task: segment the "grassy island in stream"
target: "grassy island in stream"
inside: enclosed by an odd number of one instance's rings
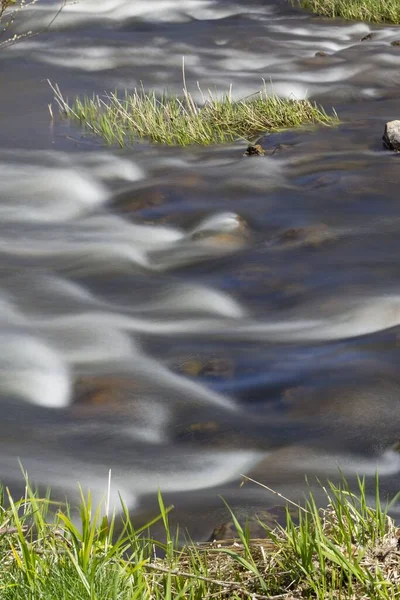
[[[159,493],[160,516],[147,526],[135,530],[124,504],[117,518],[107,514],[107,509],[93,507],[90,496],[82,495],[78,518],[72,519],[69,506],[53,503],[48,497],[42,499],[27,486],[26,497],[18,501],[13,500],[6,490],[2,493],[0,516],[0,596],[2,600],[140,600],[204,599],[229,600],[372,599],[384,600],[400,598],[400,568],[399,533],[376,493],[376,508],[367,506],[365,484],[359,480],[359,491],[354,495],[344,481],[339,487],[329,483],[326,488],[326,507],[319,510],[311,494],[303,506],[296,506],[297,517],[292,518],[293,508],[287,511],[287,523],[272,530],[265,527],[268,539],[251,540],[232,515],[237,531],[237,541],[179,545],[168,523],[169,509],[165,507]],[[151,540],[151,527],[158,519],[164,522],[166,543]]]
[[[340,17],[348,19],[368,21],[376,23],[387,23],[400,24],[400,0],[291,0],[293,5],[298,5],[319,15],[333,18]]]
[[[241,100],[234,101],[229,93],[221,98],[214,97],[210,91],[201,104],[197,104],[185,87],[182,97],[165,95],[161,97],[154,92],[147,92],[142,89],[126,92],[123,98],[112,92],[104,97],[96,96],[92,98],[76,99],[71,105],[63,97],[58,87],[53,87],[56,99],[63,113],[68,117],[82,123],[89,132],[101,136],[108,144],[131,145],[141,138],[158,143],[183,146],[196,144],[203,145],[226,143],[242,138],[248,140],[254,136],[269,131],[299,126],[303,124],[323,124],[328,125],[338,121],[336,114],[328,115],[324,110],[308,100],[283,99],[268,94],[266,88],[259,92]]]

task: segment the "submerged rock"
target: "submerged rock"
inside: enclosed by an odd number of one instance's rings
[[[267,510],[260,510],[256,513],[244,515],[236,515],[242,528],[248,530],[251,539],[262,539],[268,537],[268,530],[272,530],[279,525],[283,525],[286,521],[286,507],[283,505],[276,505]],[[233,521],[228,521],[214,528],[207,542],[209,542],[238,539],[239,535]],[[289,511],[296,521],[297,512],[293,511]]]
[[[384,134],[382,138],[385,146],[389,149],[397,151],[400,151],[400,120],[394,120],[386,123],[385,128]]]
[[[208,377],[229,378],[234,375],[234,365],[233,361],[227,358],[219,357],[214,357],[209,359],[193,358],[184,358],[179,366],[179,371],[185,374],[193,377],[200,376]]]
[[[400,48],[400,40],[395,40],[391,42],[391,45],[394,46],[399,46]]]
[[[249,145],[244,154],[244,156],[261,156],[265,155],[265,151],[264,150],[260,144],[255,144],[257,145]]]
[[[327,225],[323,223],[319,223],[302,228],[290,228],[282,232],[277,239],[278,243],[283,244],[286,246],[302,246],[315,248],[328,241],[336,241],[337,237],[334,231],[329,229]]]
[[[118,214],[128,215],[135,212],[142,211],[150,211],[166,204],[177,204],[185,201],[188,193],[194,193],[201,188],[203,181],[201,177],[193,173],[189,173],[184,176],[179,178],[179,182],[168,180],[161,181],[160,183],[152,182],[148,185],[132,185],[116,193],[112,199],[111,206]]]
[[[274,147],[268,153],[270,156],[284,152],[289,151],[294,149],[294,145],[292,144],[287,144],[281,143],[283,144],[278,144]]]
[[[315,53],[315,57],[323,57],[330,56],[329,54],[323,51],[318,51]]]
[[[290,152],[296,149],[296,144],[299,133],[293,130],[288,130],[280,132],[268,133],[258,139],[254,148],[263,150],[263,155],[269,156],[280,155],[280,154]]]
[[[370,34],[367,34],[360,39],[360,41],[366,41],[371,40],[374,36],[374,34],[372,33],[368,33]]]

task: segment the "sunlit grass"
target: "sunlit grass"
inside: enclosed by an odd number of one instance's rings
[[[307,100],[282,99],[267,93],[266,86],[259,92],[245,99],[234,101],[230,92],[220,99],[208,91],[201,104],[197,104],[184,85],[183,97],[165,95],[161,97],[154,92],[146,92],[143,88],[128,92],[121,98],[115,93],[90,98],[76,99],[71,105],[63,97],[58,87],[53,85],[56,100],[63,114],[84,125],[89,132],[101,136],[107,144],[131,145],[141,139],[163,144],[185,146],[196,144],[201,145],[219,144],[233,141],[241,138],[248,140],[263,132],[299,126],[303,124],[319,124],[328,125],[338,121],[336,114],[329,115],[321,108]]]
[[[221,545],[213,543],[179,545],[176,534],[169,525],[168,511],[159,492],[160,515],[144,527],[135,530],[126,506],[122,502],[118,519],[103,506],[93,506],[91,495],[82,494],[79,509],[74,511],[69,506],[53,503],[49,497],[42,498],[28,486],[24,499],[15,502],[6,489],[2,491],[0,499],[0,599],[5,600],[155,600],[190,599],[275,600],[311,598],[318,599],[386,600],[399,598],[400,567],[398,531],[380,499],[377,480],[375,505],[372,509],[367,503],[365,482],[360,479],[358,493],[353,493],[344,480],[339,486],[330,483],[325,487],[326,507],[319,510],[311,493],[294,518],[292,509],[287,511],[287,523],[272,530],[265,527],[267,539],[252,540],[233,514],[231,516],[237,531],[237,540]],[[151,527],[158,520],[164,524],[165,540],[157,542],[151,538]]]
[[[303,8],[323,16],[332,17],[341,17],[347,19],[361,20],[379,23],[389,23],[400,24],[400,0],[291,0],[293,5],[299,5]]]

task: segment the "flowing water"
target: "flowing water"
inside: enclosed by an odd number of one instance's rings
[[[101,499],[107,488],[108,469],[112,469],[112,498],[117,504],[119,491],[134,514],[143,515],[155,510],[157,488],[176,506],[175,517],[196,539],[205,539],[226,514],[219,493],[236,509],[249,512],[276,503],[277,499],[255,485],[238,486],[243,472],[296,500],[305,491],[304,474],[335,477],[339,465],[348,477],[364,473],[371,482],[378,467],[385,491],[394,492],[400,488],[400,456],[395,449],[400,427],[399,327],[400,323],[400,156],[383,149],[381,139],[385,122],[400,117],[400,47],[390,43],[400,38],[400,28],[324,19],[293,9],[286,0],[83,0],[67,3],[53,20],[61,4],[43,0],[21,14],[8,33],[41,32],[0,49],[0,318],[1,478],[17,490],[21,480],[18,458],[34,482],[74,498],[78,481]],[[314,99],[339,113],[341,125],[275,133],[264,138],[266,157],[244,158],[245,140],[219,147],[177,149],[142,143],[130,149],[109,148],[57,115],[48,81],[58,84],[65,96],[136,87],[181,93],[183,56],[187,83],[195,96],[200,87],[226,93],[230,85],[236,98],[254,93],[265,81],[281,96]]]

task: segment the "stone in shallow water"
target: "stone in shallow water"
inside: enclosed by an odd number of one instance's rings
[[[260,144],[255,144],[257,145],[249,145],[247,149],[244,154],[244,156],[261,156],[265,155],[265,151],[264,150]]]
[[[400,151],[400,120],[394,120],[386,123],[383,138],[384,145],[389,149],[393,150]]]
[[[374,34],[372,33],[370,33],[366,35],[361,38],[360,41],[366,41],[371,40],[374,36]]]
[[[394,46],[399,46],[400,48],[400,40],[395,40],[391,42],[391,45]]]
[[[291,228],[287,229],[280,234],[277,239],[278,242],[287,246],[295,246],[318,247],[323,243],[329,241],[336,241],[337,237],[334,231],[330,230],[326,224],[322,223],[318,223],[302,228]]]
[[[267,152],[270,156],[284,152],[290,151],[294,149],[294,145],[292,144],[287,144],[281,143],[283,144],[278,144],[271,150]]]
[[[268,529],[271,530],[277,527],[278,524],[283,525],[286,521],[286,507],[283,505],[276,505],[267,510],[260,510],[253,514],[242,516],[235,515],[243,529],[248,529],[249,534],[251,539],[260,539],[268,537]],[[233,521],[229,521],[215,527],[207,542],[238,539],[239,536]],[[289,510],[296,521],[297,512]]]
[[[143,210],[146,211],[155,209],[162,205],[184,202],[188,193],[195,192],[201,188],[203,181],[199,175],[194,173],[189,173],[184,176],[180,177],[178,182],[170,180],[166,180],[159,183],[152,183],[149,185],[130,186],[116,193],[113,198],[111,206],[117,213],[125,215]]]

